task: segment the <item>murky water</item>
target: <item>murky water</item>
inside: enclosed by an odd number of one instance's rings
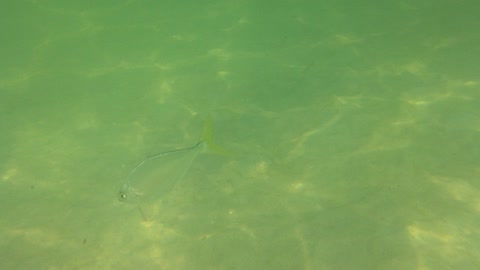
[[[474,3],[442,1],[385,2],[289,1],[274,4],[260,1],[227,2],[143,3],[132,1],[90,5],[42,1],[16,1],[0,5],[1,34],[0,59],[0,194],[2,209],[0,224],[0,269],[351,269],[478,269],[480,254],[478,220],[480,151],[479,147],[480,83],[476,62],[478,14]],[[207,137],[214,145],[195,144]]]

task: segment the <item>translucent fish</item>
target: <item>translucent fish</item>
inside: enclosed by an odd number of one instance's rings
[[[201,141],[190,147],[164,152],[147,158],[142,161],[131,170],[118,194],[118,199],[123,202],[129,202],[133,203],[144,202],[151,202],[160,198],[172,190],[176,185],[185,175],[197,155],[203,148],[204,142]]]
[[[221,155],[227,155],[231,152],[212,144],[212,126],[210,114],[204,119],[202,137],[198,143],[189,147],[164,152],[147,158],[142,161],[133,168],[128,174],[124,183],[118,193],[118,199],[123,202],[136,204],[145,221],[151,218],[152,213],[145,213],[150,209],[154,208],[157,202],[174,189],[185,176],[192,165],[198,154],[207,149],[212,150],[212,152]]]

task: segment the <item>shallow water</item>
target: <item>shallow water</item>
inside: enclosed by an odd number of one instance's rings
[[[471,3],[417,1],[396,3],[319,1],[302,1],[278,3],[244,2],[141,3],[121,0],[114,5],[89,5],[42,1],[17,1],[0,5],[2,44],[0,50],[0,195],[3,215],[0,220],[0,269],[354,269],[478,269],[480,254],[478,220],[480,162],[479,145],[480,85],[478,65],[472,59],[478,52],[476,7]],[[149,156],[194,145],[202,136],[203,115],[211,115],[212,140],[229,153],[200,148],[157,157],[134,169]],[[127,200],[119,202],[118,193],[122,187]]]

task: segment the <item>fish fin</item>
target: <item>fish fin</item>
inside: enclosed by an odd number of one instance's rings
[[[216,144],[213,141],[213,124],[211,114],[209,113],[204,120],[202,135],[201,139],[205,144],[208,151],[221,156],[233,156],[234,152]]]

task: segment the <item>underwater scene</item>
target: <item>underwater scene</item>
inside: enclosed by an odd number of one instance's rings
[[[0,169],[0,269],[182,269],[369,270],[405,270],[480,269],[480,67],[477,59],[480,54],[478,3],[471,1],[430,0],[389,2],[367,1],[130,1],[73,2],[48,0],[25,0],[0,3]]]

